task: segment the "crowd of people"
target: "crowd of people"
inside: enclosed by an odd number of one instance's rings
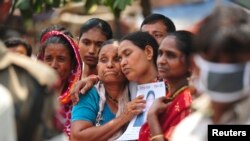
[[[0,140],[7,141],[107,141],[117,140],[124,132],[132,120],[144,112],[145,122],[139,124],[138,137],[134,140],[143,141],[201,141],[208,140],[208,124],[250,124],[250,113],[246,111],[250,104],[250,14],[243,9],[233,6],[219,6],[200,22],[197,32],[192,32],[187,29],[177,30],[172,20],[162,14],[152,14],[145,18],[138,31],[127,34],[120,39],[114,39],[111,27],[107,21],[97,18],[90,19],[81,26],[78,37],[74,37],[67,28],[60,25],[52,25],[41,31],[38,55],[33,53],[31,45],[22,38],[13,37],[0,43]],[[138,86],[162,81],[166,92],[164,97],[156,98],[148,107],[146,99],[143,95],[138,95]],[[145,116],[145,108],[149,109]],[[157,91],[152,94],[157,95]],[[0,22],[4,21],[3,17]]]

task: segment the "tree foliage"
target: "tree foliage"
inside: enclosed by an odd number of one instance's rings
[[[92,7],[96,5],[104,5],[109,7],[116,18],[120,18],[119,17],[121,13],[126,7],[127,5],[131,5],[132,0],[14,0],[14,6],[15,8],[19,8],[23,17],[26,19],[32,19],[33,15],[34,14],[38,14],[44,11],[47,11],[52,9],[53,8],[57,8],[62,7],[69,3],[76,2],[84,2],[84,8],[89,12]]]

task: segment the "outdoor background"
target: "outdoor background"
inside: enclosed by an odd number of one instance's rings
[[[12,6],[11,11],[5,11],[9,13],[8,21],[0,25],[0,38],[4,40],[5,39],[14,36],[22,37],[28,40],[32,45],[34,53],[36,53],[38,46],[39,34],[43,28],[53,24],[60,24],[65,26],[77,37],[81,25],[89,19],[95,17],[103,19],[110,23],[114,32],[115,38],[119,38],[128,33],[138,30],[144,17],[152,13],[160,13],[172,19],[178,30],[182,29],[193,30],[194,25],[196,24],[212,11],[215,6],[223,4],[225,5],[232,4],[248,9],[250,8],[250,0],[5,0],[4,6]]]

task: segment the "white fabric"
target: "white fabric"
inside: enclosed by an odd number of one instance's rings
[[[187,117],[180,122],[180,124],[178,124],[174,130],[174,131],[171,137],[170,141],[207,141],[207,132],[208,124],[212,122],[208,119],[204,119],[203,115],[200,113],[196,113],[192,115]]]
[[[48,141],[69,141],[68,136],[64,133],[62,133],[56,136],[51,139],[45,140]]]
[[[210,98],[205,95],[195,100],[193,104],[196,103],[196,107],[199,108],[196,112],[193,113],[184,119],[176,126],[170,139],[170,141],[207,141],[208,137],[207,133],[208,125],[213,124],[214,124],[211,119],[212,113],[213,113],[211,107]],[[249,97],[245,99],[244,100],[237,103],[228,111],[222,115],[220,119],[218,124],[250,124],[250,114],[247,110],[250,106],[250,97]],[[197,105],[200,105],[200,107],[197,107]],[[198,101],[199,104],[197,104]]]
[[[3,86],[0,84],[0,120],[0,141],[17,141],[16,129],[15,120],[14,109],[13,100],[12,100],[10,92]]]
[[[105,101],[106,103],[105,90],[104,85],[99,81],[95,86],[95,87],[97,90],[100,97],[99,106],[99,111],[97,115],[97,122],[99,122],[98,119],[99,121],[102,115],[102,110],[103,112]],[[127,87],[126,87],[123,92],[121,96],[119,97],[118,102],[118,110],[116,114],[116,117],[120,116],[123,112],[127,103],[129,102],[128,89]],[[123,132],[123,130],[120,130],[114,134],[109,140],[110,141],[112,141],[118,138]],[[97,126],[99,126],[98,123]]]
[[[16,53],[8,52],[2,59],[1,57],[0,68],[1,69],[6,68],[11,64],[19,66],[24,69],[28,71],[33,77],[35,77],[38,82],[42,85],[50,85],[50,86],[55,84],[56,81],[57,83],[58,77],[58,76],[55,70],[48,66],[42,62],[38,61],[30,61],[30,58],[26,56],[17,54]],[[41,71],[38,74],[37,70]],[[50,79],[47,79],[48,78]]]
[[[194,60],[197,65],[200,69],[200,76],[195,78],[197,79],[192,81],[194,85],[195,85],[198,92],[208,94],[213,101],[222,102],[231,102],[239,100],[250,95],[250,62],[246,62],[244,65],[241,63],[231,64],[215,63],[207,61],[200,56],[196,55]],[[233,73],[240,72],[243,71],[242,82],[243,85],[241,90],[229,92],[220,92],[212,90],[208,88],[208,82],[209,78],[208,75],[210,72],[217,73]],[[221,84],[218,80],[217,83]]]

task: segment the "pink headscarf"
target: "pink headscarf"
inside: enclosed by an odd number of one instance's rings
[[[60,36],[64,38],[69,42],[71,46],[74,51],[74,56],[77,62],[72,71],[69,77],[68,78],[68,82],[67,89],[63,91],[59,97],[59,100],[61,104],[67,104],[70,102],[71,102],[70,96],[70,92],[73,88],[74,84],[79,80],[80,80],[82,73],[82,63],[79,51],[79,47],[77,46],[73,40],[73,39],[66,35],[62,32],[56,30],[52,30],[43,35],[40,42],[42,46],[37,58],[43,61],[44,57],[44,54],[46,46],[44,46],[44,44],[46,41],[48,39],[55,36]]]

